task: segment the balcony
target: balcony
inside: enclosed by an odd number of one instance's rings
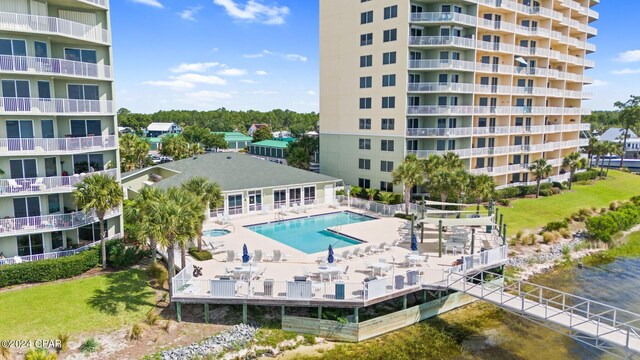
[[[0,113],[27,115],[100,115],[113,116],[115,113],[113,101],[109,100],[89,100],[38,98],[25,98],[5,97],[0,99]]]
[[[406,134],[410,137],[453,137],[470,136],[472,132],[470,127],[465,127],[463,128],[408,128]]]
[[[437,12],[421,12],[417,13],[411,13],[411,22],[418,23],[454,23],[472,26],[476,26],[477,18],[474,16],[464,14],[448,12],[449,13]]]
[[[111,170],[98,171],[87,174],[76,174],[72,176],[62,176],[48,177],[30,178],[8,179],[0,179],[0,197],[15,196],[22,196],[35,194],[64,193],[73,192],[76,183],[82,182],[85,177],[98,174],[103,174],[115,178],[117,177],[117,169],[109,169]]]
[[[416,46],[454,46],[472,49],[475,48],[476,41],[472,39],[468,38],[452,36],[411,36],[409,39],[409,45]]]
[[[49,232],[75,229],[85,225],[89,225],[98,221],[98,219],[93,212],[87,213],[80,211],[70,213],[17,218],[4,219],[0,219],[0,237],[18,235],[29,234],[39,232]],[[104,218],[112,218],[121,214],[122,210],[120,208],[109,211]]]
[[[441,83],[436,82],[432,83],[408,83],[408,92],[431,93],[440,93],[444,92],[463,93],[474,93],[474,85],[469,83]]]
[[[518,115],[522,114],[537,115],[586,115],[590,114],[590,110],[581,108],[533,106],[532,107],[522,106],[452,106],[425,105],[419,106],[409,106],[407,110],[408,115],[473,115],[483,115],[487,114],[504,115]]]
[[[31,155],[35,156],[42,155],[59,155],[83,153],[116,149],[118,145],[116,135],[107,135],[105,136],[73,137],[65,138],[42,138],[0,139],[0,156],[24,156]]]
[[[436,155],[441,156],[447,153],[453,153],[458,155],[463,158],[471,156],[471,149],[457,149],[455,150],[408,150],[406,154],[414,154],[420,158],[425,158],[431,155]]]
[[[0,55],[0,72],[4,73],[21,74],[26,74],[53,75],[65,77],[81,78],[105,80],[113,80],[113,74],[111,66],[82,62],[72,61],[63,59],[4,55]]]
[[[111,39],[108,31],[98,26],[91,26],[59,18],[24,14],[0,12],[0,30],[9,31],[33,33],[38,33],[50,35],[55,35],[105,44],[109,44]]]
[[[454,60],[446,60],[431,59],[427,60],[409,60],[409,68],[416,70],[435,70],[446,69],[453,70],[470,71],[474,71],[476,63],[468,61]]]
[[[89,4],[97,6],[103,8],[107,9],[107,0],[78,0],[78,1]]]

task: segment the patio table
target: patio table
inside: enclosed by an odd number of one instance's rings
[[[386,272],[391,265],[391,264],[383,262],[376,262],[369,265],[373,268],[374,276],[377,270],[381,276],[384,269]]]
[[[415,254],[410,254],[405,256],[405,259],[409,262],[410,266],[414,266],[418,264],[417,263],[423,260],[425,258],[423,256]]]
[[[339,267],[334,265],[335,266],[319,266],[318,270],[320,277],[321,281],[322,280],[326,277],[328,277],[330,282],[331,281],[334,274],[339,275],[342,271],[343,270]]]

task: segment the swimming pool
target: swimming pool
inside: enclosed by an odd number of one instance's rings
[[[209,230],[203,231],[203,236],[212,237],[218,237],[226,235],[230,233],[230,231],[225,229],[211,229],[213,230]]]
[[[308,217],[304,218],[247,226],[248,229],[308,254],[326,251],[329,245],[337,248],[360,244],[360,241],[327,230],[327,228],[373,220],[374,218],[349,212],[340,212],[328,214]]]

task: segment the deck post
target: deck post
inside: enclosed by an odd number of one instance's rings
[[[476,229],[474,228],[472,228],[471,239],[471,255],[475,254],[474,253],[475,237],[475,233]]]
[[[354,309],[354,323],[359,323],[359,309],[360,308],[356,307]]]
[[[405,295],[407,294],[403,295],[403,310],[406,310],[407,308],[407,295]]]
[[[499,223],[499,235],[503,235],[501,233],[501,231],[503,223],[503,214],[500,214]]]
[[[507,236],[506,231],[507,233],[507,224],[505,224],[507,223],[503,224],[503,233],[502,231],[503,239],[503,245],[506,245],[506,240]]]
[[[181,305],[183,305],[179,302],[177,302],[176,305],[176,318],[177,322],[181,322]]]
[[[439,256],[441,259],[442,255],[442,220],[439,220],[438,231],[438,250]]]
[[[422,296],[423,303],[426,303],[427,301],[427,292],[428,291],[424,290],[423,289]]]
[[[210,304],[206,303],[204,305],[204,311],[205,323],[208,324],[209,322],[210,317],[209,316],[209,305]]]
[[[491,216],[493,212],[494,206],[494,202],[493,198],[490,198],[489,201],[489,203],[488,216]]]
[[[281,306],[281,318],[282,320],[285,316],[285,306],[283,306],[285,305]]]
[[[321,320],[322,318],[322,306],[319,306],[318,309],[318,319]]]
[[[247,304],[245,303],[243,304],[242,305],[242,321],[245,325],[248,321],[247,310]]]

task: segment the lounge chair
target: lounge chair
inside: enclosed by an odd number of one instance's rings
[[[376,253],[383,252],[385,251],[386,243],[387,242],[383,242],[377,247],[372,248],[372,252]]]
[[[340,276],[340,278],[344,278],[349,279],[348,274],[349,268],[348,264]]]
[[[363,253],[366,255],[371,255],[375,252],[372,249],[372,245],[367,245],[364,250]]]
[[[384,249],[385,251],[390,250],[393,248],[396,248],[400,242],[399,240],[394,240],[390,246],[389,246],[385,244]]]
[[[23,186],[19,185],[16,181],[15,179],[8,179],[7,181],[10,188],[10,191],[15,192],[23,190]]]
[[[354,249],[353,253],[349,256],[350,259],[357,258],[362,255],[360,254],[361,248],[357,247],[359,248]]]
[[[212,252],[214,252],[218,250],[220,248],[224,246],[224,242],[220,242],[210,241],[208,242],[206,242],[209,246],[210,247]]]
[[[336,257],[336,261],[345,261],[349,259],[350,250],[346,250],[342,252],[342,254]]]
[[[42,190],[46,189],[46,185],[44,183],[44,178],[37,178],[32,187],[36,187],[38,190]]]
[[[261,262],[263,257],[263,253],[262,250],[254,250],[253,262]]]
[[[227,258],[224,260],[227,262],[233,262],[235,259],[235,254],[234,250],[227,250]]]
[[[282,259],[282,254],[281,250],[273,250],[273,256],[268,259],[265,259],[265,260],[273,262],[280,262]]]

